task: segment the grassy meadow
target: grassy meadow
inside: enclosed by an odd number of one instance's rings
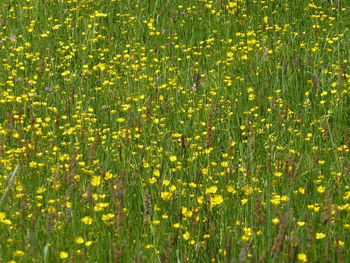
[[[121,262],[178,262],[240,262],[350,262],[350,161],[349,147],[350,125],[350,1],[341,0],[74,0],[0,0],[0,262],[12,263],[43,262],[90,263]]]

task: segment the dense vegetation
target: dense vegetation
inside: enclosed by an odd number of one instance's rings
[[[239,262],[346,262],[350,255],[350,184],[349,134],[350,122],[350,38],[349,33],[350,1],[336,0],[146,0],[1,0],[0,8],[0,262]]]

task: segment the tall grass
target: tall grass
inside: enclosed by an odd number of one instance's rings
[[[5,0],[0,3],[0,240],[0,262],[324,262],[346,262],[349,256],[350,200],[349,179],[350,78],[349,67],[349,26],[350,6],[348,1],[226,0],[215,1],[153,0],[38,0],[16,1]]]

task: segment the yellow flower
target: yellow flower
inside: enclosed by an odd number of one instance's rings
[[[318,186],[317,188],[317,192],[321,194],[323,194],[325,192],[326,188],[323,186]]]
[[[280,195],[274,195],[272,199],[269,201],[274,205],[279,205],[281,201],[280,199]]]
[[[160,221],[158,220],[153,220],[152,223],[154,225],[159,225],[160,223]]]
[[[13,256],[16,257],[20,257],[24,256],[25,253],[24,252],[20,250],[17,250],[13,252]]]
[[[145,245],[145,249],[150,249],[154,247],[152,244],[147,244],[149,245]]]
[[[181,137],[182,134],[178,133],[174,133],[171,135],[175,138],[177,138]]]
[[[193,214],[193,212],[186,207],[182,206],[181,209],[182,216],[183,215],[186,217],[191,217]]]
[[[305,222],[303,221],[298,221],[297,224],[299,226],[304,226],[305,224]]]
[[[176,229],[177,229],[181,227],[180,223],[176,223],[172,225],[174,226],[173,227]]]
[[[86,241],[85,244],[86,248],[87,247],[91,246],[93,242],[90,240],[91,241]]]
[[[278,225],[280,223],[280,219],[278,218],[274,218],[271,220],[274,225]]]
[[[214,196],[210,198],[210,208],[214,208],[212,207],[219,205],[223,202],[223,198],[222,195],[218,194],[214,195]]]
[[[344,246],[345,242],[344,242],[340,240],[337,242],[337,245],[341,247]]]
[[[281,198],[281,201],[285,202],[289,200],[289,197],[287,195],[283,195]]]
[[[102,220],[105,222],[110,220],[114,218],[116,216],[114,214],[110,213],[102,215]]]
[[[64,259],[68,258],[68,253],[64,251],[60,251],[59,255],[60,259]]]
[[[99,186],[101,183],[101,177],[99,176],[93,176],[91,180],[91,185],[94,186]]]
[[[149,184],[153,184],[157,182],[157,179],[154,177],[148,179]]]
[[[220,163],[222,167],[226,167],[230,164],[226,161],[224,161]]]
[[[80,236],[79,236],[75,238],[75,243],[79,244],[83,244],[84,242],[84,238]]]
[[[108,15],[108,14],[97,11],[95,11],[95,15],[94,13],[95,17],[107,17]]]
[[[110,172],[108,170],[105,174],[104,179],[107,180],[111,179],[113,176],[114,175]]]
[[[247,198],[243,198],[242,200],[241,198],[241,204],[243,205],[247,204],[248,200]]]
[[[188,240],[190,237],[191,236],[189,232],[187,231],[183,234],[183,238],[186,240]]]
[[[232,193],[233,194],[237,193],[236,192],[236,191],[233,186],[229,185],[226,187],[226,188],[228,192]]]
[[[203,168],[202,167],[201,172],[203,175],[207,175],[208,173],[208,168]]]
[[[173,155],[169,157],[169,159],[171,162],[175,162],[177,159],[177,157]]]
[[[250,237],[251,236],[243,235],[242,234],[241,239],[244,241],[249,241]]]
[[[326,234],[322,233],[316,233],[316,239],[322,239],[326,237]]]
[[[164,200],[170,200],[171,198],[171,193],[169,192],[161,192],[161,198]]]
[[[157,177],[160,177],[160,171],[158,169],[154,169],[153,171],[153,175]]]
[[[206,189],[206,194],[209,194],[216,193],[218,188],[216,187],[218,186],[212,186]]]
[[[197,198],[197,202],[200,204],[202,204],[204,199],[204,197],[202,196],[198,196]]]
[[[71,72],[68,70],[65,71],[61,73],[62,76],[66,76],[70,74]]]
[[[93,221],[92,217],[88,216],[86,216],[82,218],[81,221],[82,222],[87,225],[91,225]]]
[[[282,176],[282,172],[278,172],[278,171],[274,173],[274,176],[277,177],[281,177]]]
[[[6,217],[6,216],[4,212],[0,212],[0,222],[4,220]]]
[[[307,255],[304,253],[299,253],[298,256],[298,260],[302,262],[307,262]]]

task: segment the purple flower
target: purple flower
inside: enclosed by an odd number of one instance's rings
[[[9,39],[11,42],[16,40],[17,38],[17,36],[13,35],[12,34],[9,38]]]
[[[50,92],[54,91],[53,90],[52,88],[47,86],[46,88],[45,86],[45,91]]]

